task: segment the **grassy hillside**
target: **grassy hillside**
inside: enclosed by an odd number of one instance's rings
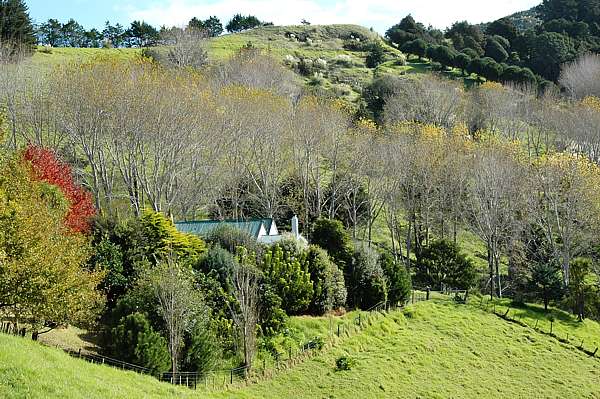
[[[406,57],[398,50],[385,44],[378,34],[358,25],[302,25],[298,26],[271,26],[261,27],[238,33],[224,35],[208,40],[207,51],[212,64],[225,60],[250,43],[255,47],[263,50],[290,67],[302,59],[319,62],[322,67],[318,69],[319,77],[316,81],[313,76],[304,76],[305,83],[313,85],[318,81],[318,86],[336,97],[342,98],[350,102],[356,101],[364,86],[370,83],[374,77],[387,74],[397,75],[433,73],[429,61],[412,59],[405,62]],[[63,62],[84,61],[96,58],[108,58],[124,60],[135,58],[141,53],[141,49],[108,49],[62,48],[47,49],[40,47],[29,62],[37,66],[51,66]],[[385,62],[374,69],[366,67],[367,43],[380,40],[385,50]],[[464,77],[458,69],[451,69],[441,73],[450,78],[464,80],[468,85],[475,81],[472,76]]]
[[[587,356],[572,345],[559,342],[554,338],[503,320],[472,305],[457,305],[449,301],[429,301],[376,319],[360,333],[344,339],[335,346],[287,371],[283,371],[272,379],[222,392],[194,391],[172,387],[147,377],[86,363],[70,357],[55,349],[47,348],[20,338],[0,336],[0,397],[160,397],[261,398],[297,397],[306,398],[441,398],[456,397],[521,398],[541,398],[558,397],[597,398],[599,393],[600,359]],[[329,333],[328,318],[299,318],[293,320],[293,326],[308,336]],[[348,356],[357,362],[350,371],[335,371],[335,361],[340,356]],[[586,321],[580,331],[595,335],[600,329],[596,323]],[[525,310],[533,317],[540,317],[540,310],[534,307]],[[565,323],[564,328],[579,329],[577,325]]]
[[[449,302],[428,302],[389,317],[367,329],[363,334],[352,337],[342,346],[304,363],[293,370],[269,381],[242,389],[216,394],[210,397],[230,398],[292,397],[298,395],[304,398],[416,398],[480,397],[495,398],[531,398],[560,397],[595,398],[599,394],[600,360],[590,358],[568,345],[560,344],[554,339],[499,319],[469,306],[456,305]],[[342,355],[349,356],[358,362],[351,371],[334,371],[335,358]]]
[[[0,398],[126,398],[143,397],[147,398],[180,397],[191,395],[191,391],[159,382],[154,378],[99,365],[94,365],[78,359],[74,359],[60,350],[43,346],[27,339],[0,334]]]

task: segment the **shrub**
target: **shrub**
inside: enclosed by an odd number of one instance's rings
[[[268,284],[262,284],[260,287],[260,313],[259,323],[263,335],[268,336],[273,336],[282,330],[285,326],[287,319],[287,315],[282,308],[282,300],[276,293],[274,288]]]
[[[454,63],[454,59],[457,54],[455,51],[447,46],[439,45],[441,46],[431,46],[427,48],[426,53],[427,57],[433,61],[439,63],[444,67],[451,67]]]
[[[325,345],[325,341],[322,337],[318,336],[314,336],[311,340],[308,341],[307,346],[312,349],[322,350]]]
[[[316,69],[322,70],[327,69],[327,61],[321,58],[316,58],[318,59],[314,60],[313,64]]]
[[[336,360],[336,370],[339,371],[346,371],[350,370],[356,365],[356,361],[353,359],[346,356],[342,356],[337,359]]]
[[[363,309],[367,309],[383,301],[387,301],[387,284],[385,275],[378,261],[378,256],[375,251],[366,246],[358,246],[354,252],[350,268],[346,272],[346,279],[349,296],[350,304],[355,307]]]
[[[497,40],[492,38],[493,39],[488,39],[485,51],[485,55],[492,58],[496,61],[500,63],[506,61],[509,57],[509,55],[505,49]]]
[[[221,356],[221,349],[217,343],[216,338],[209,326],[204,323],[197,322],[190,334],[186,347],[184,358],[184,369],[187,371],[198,372],[202,377],[211,371],[215,369]]]
[[[458,53],[454,59],[454,61],[453,65],[458,68],[460,68],[463,74],[465,74],[467,68],[471,61],[471,57],[468,55],[464,53]]]
[[[298,63],[298,71],[301,75],[305,76],[309,76],[313,74],[314,70],[314,63],[312,59],[308,58],[301,58]]]
[[[379,65],[385,61],[385,51],[383,46],[378,42],[374,42],[369,48],[369,52],[367,56],[365,61],[368,68],[375,68]]]
[[[352,67],[353,65],[352,57],[349,55],[345,54],[341,54],[337,56],[336,55],[335,62],[338,64],[347,67]]]
[[[388,300],[394,304],[402,304],[408,301],[411,293],[412,287],[411,279],[410,275],[403,264],[395,260],[392,255],[387,252],[383,252],[379,257],[379,263],[385,274],[388,284]]]
[[[127,287],[128,281],[124,268],[124,257],[120,247],[104,236],[101,241],[94,246],[93,254],[88,263],[93,268],[98,268],[106,273],[101,285],[107,296],[107,302],[109,307],[113,306],[117,298],[124,293]]]
[[[400,49],[405,53],[413,54],[418,56],[419,60],[424,57],[427,49],[427,43],[422,39],[415,39],[417,40],[410,41],[403,44]]]
[[[140,221],[145,241],[144,245],[144,249],[148,258],[151,259],[155,256],[164,256],[173,253],[179,258],[190,264],[196,264],[200,259],[206,248],[205,242],[196,235],[181,232],[177,229],[171,220],[161,213],[146,209],[143,214]]]
[[[152,329],[146,316],[141,313],[137,312],[122,318],[117,326],[112,331],[112,337],[111,354],[121,360],[148,368],[157,374],[167,371],[170,367],[170,356],[167,345],[166,340]]]
[[[444,285],[454,288],[468,290],[475,285],[476,277],[476,270],[471,260],[461,253],[457,245],[449,241],[443,240],[439,240],[430,244],[428,247],[424,248],[415,265],[416,269],[415,279],[419,284],[434,287],[441,287]]]
[[[573,313],[577,315],[580,321],[586,318],[588,314],[594,314],[598,310],[593,308],[592,304],[597,301],[598,278],[593,272],[593,265],[591,259],[587,258],[575,258],[570,264],[569,287],[569,302],[573,309]]]
[[[503,66],[489,57],[484,58],[485,62],[483,72],[484,77],[489,80],[498,81],[503,71]]]
[[[152,374],[159,375],[169,369],[171,362],[166,340],[159,333],[152,331],[139,333],[138,342],[135,348],[134,352],[136,360],[136,364],[140,364],[149,369]]]
[[[297,314],[306,310],[310,304],[313,294],[313,287],[308,269],[308,262],[292,253],[285,253],[280,245],[275,245],[265,253],[261,263],[261,268],[264,274],[266,283],[270,285],[278,296],[282,299],[283,309],[289,314]]]
[[[215,276],[223,288],[228,286],[233,271],[236,264],[236,259],[230,252],[222,248],[218,245],[214,245],[207,252],[199,263],[199,269],[205,274]]]
[[[236,253],[236,247],[244,247],[250,252],[258,252],[258,245],[255,239],[247,232],[231,226],[225,225],[225,224],[214,229],[205,239],[213,244],[217,244],[231,253]]]
[[[470,48],[464,48],[462,51],[462,53],[468,56],[471,60],[476,59],[480,57],[478,52]]]
[[[323,314],[330,310],[344,306],[347,294],[342,273],[336,265],[330,259],[326,252],[322,249],[316,246],[310,246],[306,255],[313,288],[313,296],[309,307],[309,311],[314,314]]]

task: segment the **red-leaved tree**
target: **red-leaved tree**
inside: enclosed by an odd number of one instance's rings
[[[29,144],[23,154],[23,158],[31,163],[33,168],[34,176],[37,180],[46,182],[58,187],[69,202],[69,208],[65,220],[65,225],[73,231],[81,233],[89,233],[91,217],[96,214],[96,210],[93,204],[91,193],[86,190],[74,181],[72,170],[68,164],[60,160],[54,151],[46,148]]]

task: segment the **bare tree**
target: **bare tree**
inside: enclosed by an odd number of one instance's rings
[[[426,123],[448,128],[454,126],[461,118],[463,102],[463,90],[455,83],[449,80],[431,76],[416,78],[406,78],[399,81],[395,87],[395,93],[388,98],[384,109],[385,115],[385,121],[388,126],[404,121]]]
[[[534,182],[540,198],[532,204],[536,205],[532,212],[538,225],[542,230],[556,260],[562,267],[564,288],[569,286],[570,262],[574,257],[583,254],[591,242],[598,219],[597,202],[600,195],[598,191],[598,173],[596,167],[590,164],[589,160],[569,154],[559,153],[542,159],[536,166]]]
[[[233,320],[238,330],[240,337],[241,345],[243,352],[244,365],[249,369],[252,365],[253,358],[256,351],[256,332],[259,313],[258,294],[258,289],[259,275],[255,265],[256,262],[253,254],[248,254],[244,248],[238,255],[239,259],[239,264],[233,269],[232,280],[233,294],[236,300],[236,304],[230,304],[230,309]]]
[[[202,316],[203,303],[199,292],[195,289],[191,270],[179,264],[172,254],[163,259],[151,272],[149,276],[152,289],[159,305],[159,311],[165,323],[168,336],[168,345],[171,357],[173,374],[177,373],[184,333],[195,323],[196,319]]]
[[[507,244],[520,230],[518,211],[524,208],[523,197],[525,193],[525,171],[519,163],[516,150],[501,144],[485,143],[475,152],[474,162],[471,166],[472,172],[468,184],[468,205],[467,214],[468,220],[474,232],[486,243],[490,280],[490,296],[493,297],[496,285],[498,297],[502,297],[502,285],[500,273],[500,257]]]
[[[166,58],[167,63],[173,66],[183,68],[183,67],[200,68],[204,66],[208,63],[208,54],[206,50],[206,41],[208,34],[206,31],[191,27],[183,28],[173,27],[162,34],[161,40],[168,48]]]
[[[341,111],[322,99],[310,96],[305,97],[294,107],[290,141],[292,148],[292,169],[294,174],[300,181],[302,192],[304,212],[302,218],[306,229],[311,218],[321,217],[329,198],[324,194],[329,181],[330,183],[331,195],[340,197],[337,188],[337,177],[332,175],[327,179],[330,166],[337,170],[339,155],[345,153],[345,135],[349,125],[348,116]],[[336,202],[329,197],[330,203]]]
[[[566,89],[570,96],[577,99],[581,99],[590,96],[600,97],[600,55],[589,53],[579,57],[577,60],[562,66],[559,82]]]
[[[233,85],[268,90],[274,93],[291,98],[297,98],[300,94],[299,84],[297,76],[291,71],[283,66],[280,62],[268,54],[263,53],[260,49],[249,46],[242,49],[228,60],[214,68],[211,73],[212,78],[211,80],[217,91],[224,87]]]

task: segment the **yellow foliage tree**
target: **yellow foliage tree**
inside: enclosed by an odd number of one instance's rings
[[[15,155],[0,160],[0,317],[18,323],[25,323],[34,333],[45,327],[52,329],[56,326],[92,321],[103,304],[102,294],[96,289],[104,273],[86,270],[84,266],[90,254],[90,245],[86,236],[68,231],[64,224],[68,203],[56,187],[34,181],[28,165]]]

